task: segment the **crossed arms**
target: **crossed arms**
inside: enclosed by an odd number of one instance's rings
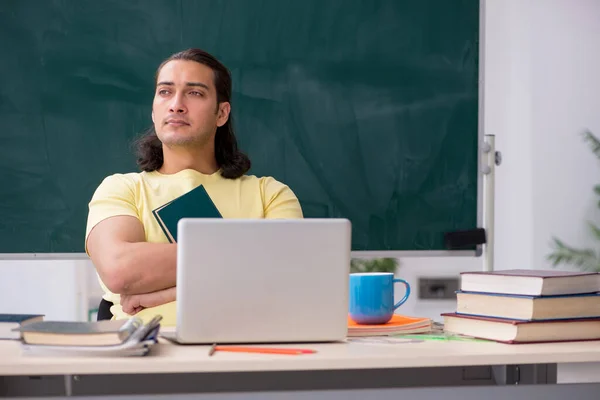
[[[89,254],[102,281],[111,292],[121,295],[121,304],[125,313],[130,314],[135,314],[143,309],[167,303],[175,300],[177,244],[150,243],[145,242],[144,227],[137,218],[129,216],[114,216],[100,222],[93,228],[88,237],[87,246]]]

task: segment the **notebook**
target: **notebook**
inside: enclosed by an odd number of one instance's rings
[[[177,243],[177,225],[180,219],[185,218],[222,218],[221,214],[211,199],[203,185],[200,185],[195,188],[167,203],[153,210],[153,214],[170,243]]]
[[[150,337],[140,341],[129,340],[119,345],[99,346],[63,346],[41,345],[34,345],[22,344],[23,355],[61,357],[59,356],[72,357],[91,357],[95,356],[102,357],[120,357],[143,356],[148,355],[153,345],[157,343],[157,331],[148,336]]]
[[[389,322],[384,324],[362,325],[356,323],[348,317],[348,337],[375,336],[383,336],[403,334],[408,334],[427,333],[432,331],[432,323],[431,319],[422,317],[411,317],[394,314]]]
[[[0,314],[0,339],[20,339],[21,335],[19,331],[15,331],[15,329],[26,324],[43,320],[44,315],[40,314]]]

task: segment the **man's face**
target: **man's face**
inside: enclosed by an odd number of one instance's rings
[[[173,60],[163,66],[158,75],[156,90],[153,103],[152,116],[156,132],[162,143],[168,146],[202,146],[213,141],[217,127],[224,125],[227,121],[230,109],[229,103],[222,103],[217,106],[217,96],[214,84],[214,73],[209,67],[193,61]]]

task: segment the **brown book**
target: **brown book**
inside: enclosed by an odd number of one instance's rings
[[[512,344],[527,343],[600,340],[600,318],[535,321],[526,321],[465,315],[454,313],[444,313],[444,331],[451,333],[469,336],[481,339],[485,339]]]
[[[550,270],[534,270],[515,269],[511,270],[502,270],[489,272],[477,271],[461,273],[461,291],[480,292],[538,296],[561,295],[600,292],[600,274],[593,272],[581,272]]]

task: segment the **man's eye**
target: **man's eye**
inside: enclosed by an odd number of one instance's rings
[[[158,91],[159,95],[166,95],[170,92],[169,91],[165,89],[162,89]]]
[[[197,91],[194,91],[190,92],[191,95],[196,96],[201,96],[205,95],[201,92]]]

